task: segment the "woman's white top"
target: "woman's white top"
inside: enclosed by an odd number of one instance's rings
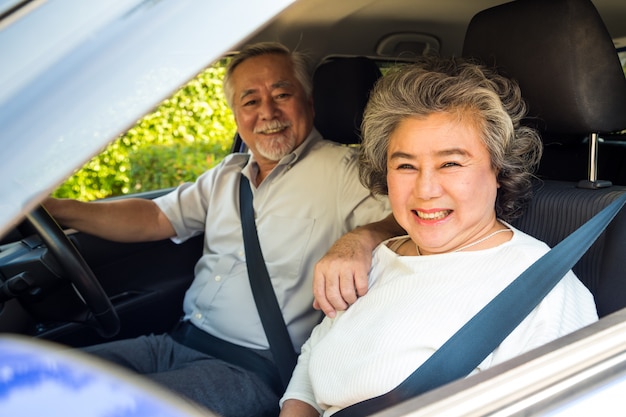
[[[374,251],[368,292],[346,311],[340,313],[333,319],[326,318],[316,327],[303,347],[298,363],[281,404],[287,399],[298,399],[309,403],[326,416],[355,403],[384,394],[401,383],[452,335],[530,265],[549,250],[546,244],[512,227],[513,235],[511,240],[493,248],[476,251],[466,251],[424,256],[399,256],[383,243]],[[483,370],[572,332],[597,320],[597,312],[592,295],[571,270],[531,313],[475,371]]]

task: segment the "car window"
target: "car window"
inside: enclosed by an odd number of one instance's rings
[[[228,57],[217,62],[202,72],[154,109],[87,163],[53,192],[54,197],[79,199],[85,201],[173,187],[185,181],[192,181],[203,172],[219,163],[230,152],[236,128],[233,116],[225,101],[222,84]]]

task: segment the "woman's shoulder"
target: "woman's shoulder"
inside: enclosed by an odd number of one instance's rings
[[[510,242],[512,246],[517,247],[523,248],[525,250],[535,250],[539,252],[544,253],[550,250],[550,247],[546,243],[539,239],[518,229],[508,223],[502,222],[513,231],[513,237]]]

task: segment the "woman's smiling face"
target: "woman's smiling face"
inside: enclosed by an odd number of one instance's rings
[[[387,177],[389,197],[395,218],[417,244],[422,254],[450,252],[471,242],[494,227],[496,223],[495,204],[498,186],[496,173],[492,167],[489,153],[479,134],[478,124],[472,116],[458,117],[458,113],[435,113],[423,118],[405,118],[390,135],[387,157]]]

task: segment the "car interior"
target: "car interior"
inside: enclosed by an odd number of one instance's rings
[[[529,108],[527,123],[539,129],[544,143],[544,154],[536,179],[532,201],[524,215],[514,222],[514,226],[554,246],[626,191],[626,78],[606,23],[591,0],[518,0],[506,3],[494,1],[474,15],[468,25],[450,33],[462,46],[461,55],[495,66],[519,82]],[[82,233],[67,233],[80,255],[97,280],[86,284],[88,292],[101,285],[96,303],[107,297],[120,321],[105,330],[74,292],[78,277],[71,286],[65,278],[67,270],[75,267],[63,262],[64,250],[52,250],[60,244],[51,230],[59,227],[31,215],[17,230],[0,241],[0,332],[24,334],[77,347],[171,329],[180,317],[183,296],[193,277],[194,264],[202,252],[203,240],[201,235],[179,245],[170,241],[124,244],[111,242]],[[368,45],[376,45],[376,50],[353,51],[338,38],[326,42],[336,42],[333,56],[313,56],[318,63],[314,73],[315,125],[325,137],[352,146],[358,146],[362,116],[369,92],[376,81],[383,76],[385,66],[395,62],[409,62],[412,54],[433,53],[452,54],[442,40],[428,34],[430,28],[434,34],[438,25],[424,17],[419,32],[407,30],[408,24],[398,17],[397,29],[386,28],[387,36],[382,39],[363,41]],[[623,264],[626,245],[626,213],[623,209],[573,269],[594,295],[599,315],[603,317],[626,307],[626,269]],[[293,13],[318,6],[315,0],[287,9],[265,27],[253,34],[245,43],[279,38],[300,39],[288,25]],[[143,198],[153,198],[168,190],[143,193]],[[9,286],[10,278],[16,278],[26,286]],[[349,33],[352,22],[346,19],[344,33]],[[242,150],[240,139],[232,149]]]

